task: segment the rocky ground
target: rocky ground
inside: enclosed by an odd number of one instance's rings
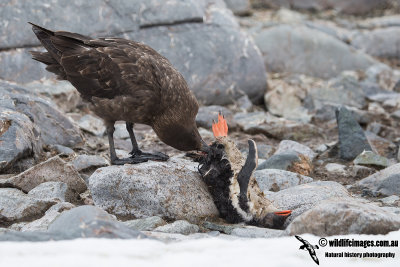
[[[321,236],[356,234],[385,234],[400,229],[400,20],[398,1],[353,1],[313,1],[283,1],[253,0],[253,9],[248,1],[226,1],[237,17],[220,1],[142,1],[137,5],[125,5],[111,1],[86,2],[74,1],[63,12],[61,4],[18,1],[1,6],[0,14],[4,23],[0,28],[0,204],[0,240],[19,241],[61,240],[88,237],[157,239],[168,242],[213,237],[230,240],[260,237],[278,237],[308,233]],[[282,231],[226,223],[218,218],[218,212],[206,187],[197,171],[198,164],[180,152],[160,142],[149,126],[135,125],[135,133],[143,151],[162,151],[172,157],[168,162],[150,162],[137,165],[109,166],[108,143],[102,121],[92,114],[69,83],[55,80],[42,66],[30,59],[27,51],[40,48],[26,21],[30,21],[55,29],[75,31],[95,36],[116,35],[148,43],[167,57],[183,74],[202,105],[196,118],[201,134],[208,143],[212,141],[211,123],[222,110],[229,124],[229,136],[234,139],[245,157],[248,139],[256,140],[260,163],[254,175],[264,193],[278,208],[294,210]],[[118,156],[126,156],[131,147],[125,124],[116,124],[115,138]],[[75,17],[88,19],[74,25],[67,22]],[[13,20],[17,13],[23,23]]]

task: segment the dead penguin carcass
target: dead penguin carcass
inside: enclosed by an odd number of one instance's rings
[[[252,140],[248,140],[249,148],[249,153],[246,162],[233,141],[227,137],[228,128],[225,119],[219,114],[218,123],[213,123],[213,130],[216,141],[212,143],[207,154],[201,160],[199,171],[203,179],[207,185],[222,218],[231,223],[237,223],[244,222],[251,225],[259,226],[277,229],[281,229],[287,217],[290,216],[291,210],[280,211],[265,197],[253,175],[256,168],[258,159],[256,143]]]

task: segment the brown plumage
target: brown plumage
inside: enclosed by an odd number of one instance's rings
[[[84,100],[88,101],[93,112],[104,120],[109,138],[111,159],[113,164],[136,163],[151,159],[156,160],[168,160],[167,156],[161,153],[150,154],[141,152],[138,147],[132,129],[134,123],[140,123],[150,125],[161,140],[168,145],[183,151],[206,149],[206,145],[202,140],[196,127],[195,118],[198,111],[198,103],[183,77],[170,63],[167,59],[148,46],[134,41],[118,38],[102,38],[94,39],[79,34],[61,31],[54,32],[31,23],[33,31],[48,52],[31,52],[32,58],[47,65],[46,69],[57,75],[57,79],[68,80],[78,90]],[[118,159],[115,153],[113,137],[114,123],[120,120],[125,121],[133,146],[132,157],[127,159]]]

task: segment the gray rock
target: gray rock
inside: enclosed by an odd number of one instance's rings
[[[326,201],[307,211],[295,219],[289,226],[287,230],[290,235],[295,235],[309,233],[319,236],[344,235],[351,234],[383,234],[400,229],[400,217],[379,207],[369,204],[347,199],[348,200],[334,200]]]
[[[255,38],[255,42],[262,52],[267,71],[273,72],[297,73],[326,79],[334,77],[345,70],[365,70],[375,62],[372,58],[365,54],[352,49],[344,43],[333,37],[316,30],[303,26],[279,25],[261,31]],[[326,58],[332,59],[327,62]]]
[[[253,134],[261,133],[269,137],[271,137],[280,140],[285,139],[289,139],[300,142],[302,141],[309,140],[318,136],[322,136],[322,130],[318,127],[312,124],[306,123],[301,123],[289,121],[277,121],[277,122],[269,124],[262,125],[248,129],[246,133]]]
[[[293,151],[288,151],[287,153],[277,154],[272,155],[272,156],[263,162],[258,166],[257,170],[270,169],[277,169],[281,170],[290,171],[301,174],[306,175],[310,175],[312,168],[312,166],[309,160],[300,155]]]
[[[367,96],[368,100],[380,103],[384,103],[384,102],[389,100],[392,99],[400,99],[400,93],[394,92],[381,92]]]
[[[64,212],[54,221],[49,225],[48,230],[51,233],[62,233],[64,239],[71,239],[84,237],[89,238],[118,238],[127,239],[134,238],[139,239],[146,238],[146,236],[138,231],[133,230],[124,225],[123,223],[116,221],[113,216],[101,209],[93,206],[81,206]]]
[[[100,156],[94,155],[79,155],[72,161],[72,165],[74,166],[77,171],[82,171],[93,168],[97,168],[102,167],[110,165],[109,164],[107,160]]]
[[[54,80],[46,79],[41,79],[22,85],[33,94],[38,94],[45,97],[50,98],[52,102],[56,103],[59,109],[65,112],[69,112],[74,111],[81,102],[80,96],[77,90],[67,81]],[[31,60],[33,64],[35,62]]]
[[[13,110],[6,108],[0,106],[0,172],[12,168],[18,160],[29,156],[33,154],[40,154],[41,147],[37,141],[39,138],[40,133],[37,131],[37,127],[33,123],[26,115]]]
[[[251,13],[250,1],[248,0],[224,0],[224,1],[229,9],[231,9],[234,14],[239,16],[243,16],[248,15]]]
[[[178,220],[174,222],[173,223],[157,227],[153,230],[155,231],[167,233],[175,233],[187,235],[192,234],[199,232],[199,227],[184,220]]]
[[[154,216],[142,219],[131,220],[123,222],[125,225],[131,229],[141,231],[149,231],[153,230],[157,227],[165,225],[166,223],[163,219],[157,216]]]
[[[354,164],[361,165],[374,166],[382,168],[388,167],[390,165],[390,161],[386,158],[379,155],[371,151],[364,151],[353,160]]]
[[[252,7],[255,8],[271,8],[278,9],[281,7],[290,8],[291,6],[291,2],[293,1],[287,0],[251,0]]]
[[[170,1],[166,2],[154,1],[151,2],[141,1],[142,6],[143,10],[139,14],[139,19],[140,27],[143,28],[152,26],[176,24],[180,22],[202,22],[204,18],[202,18],[204,10],[202,10],[201,1],[200,3],[192,0],[185,1],[179,0],[181,1]],[[120,11],[126,11],[120,9],[125,7],[125,5],[119,5],[113,2],[112,6]],[[159,9],[165,11],[160,14]]]
[[[316,154],[312,149],[304,145],[294,141],[290,140],[282,140],[279,144],[278,148],[275,153],[276,154],[280,154],[287,153],[293,151],[297,153],[301,154],[305,156],[311,161],[315,158]]]
[[[358,74],[350,70],[342,73],[337,77],[331,79],[326,83],[320,86],[313,86],[308,90],[307,101],[313,104],[308,104],[308,108],[312,110],[316,110],[317,114],[323,112],[327,107],[333,106],[343,105],[355,108],[362,109],[367,106],[366,97],[371,94],[374,94],[381,91],[380,86],[376,84],[365,81],[359,81]],[[327,109],[332,113],[325,119],[330,119],[334,118],[334,114],[331,109]]]
[[[11,109],[18,112],[26,115],[31,121],[35,123],[40,131],[40,140],[46,145],[60,144],[65,146],[72,147],[82,142],[82,138],[78,128],[65,116],[59,111],[57,109],[54,103],[34,95],[28,90],[8,83],[0,82],[0,98],[11,101],[7,108]]]
[[[2,143],[0,150],[5,153],[0,153],[0,170],[13,168],[20,172],[27,168],[20,160],[18,164],[16,161],[31,156],[38,157],[40,153],[42,144],[49,145],[56,143],[72,146],[82,141],[76,127],[65,117],[60,112],[53,108],[53,104],[30,94],[30,92],[17,86],[8,83],[0,82],[0,99],[0,110],[1,132],[0,136]]]
[[[397,159],[400,163],[400,145],[398,148]]]
[[[332,174],[346,175],[345,174],[347,173],[345,169],[346,167],[345,165],[334,163],[329,163],[325,165],[325,167],[326,171]]]
[[[243,112],[249,112],[253,109],[253,105],[251,101],[247,95],[243,95],[243,96],[237,99],[237,103],[236,103],[239,109]]]
[[[288,234],[283,230],[270,229],[266,228],[262,228],[251,226],[244,226],[246,227],[236,228],[232,230],[231,235],[246,238],[275,238],[279,237],[288,236]]]
[[[183,219],[193,222],[196,222],[206,217],[217,217],[218,213],[211,196],[199,175],[197,169],[197,164],[183,159],[172,157],[168,162],[149,162],[136,165],[113,166],[97,169],[89,179],[89,188],[93,198],[94,204],[118,216],[142,218],[152,216],[159,216],[164,218]]]
[[[274,14],[273,19],[276,21],[283,24],[290,24],[303,23],[307,20],[307,16],[306,15],[296,11],[289,9],[285,8],[281,8]]]
[[[345,14],[354,15],[363,15],[371,13],[378,11],[382,11],[386,9],[391,6],[390,0],[382,0],[378,1],[372,0],[352,0],[351,2],[346,0],[328,0],[327,2],[328,7],[336,10],[341,13]],[[323,0],[318,2],[324,2]]]
[[[372,151],[372,149],[362,129],[347,108],[343,107],[337,108],[336,115],[337,120],[339,135],[339,148],[340,158],[346,160],[352,160],[365,150]]]
[[[359,28],[367,29],[372,30],[377,28],[398,27],[400,26],[400,15],[390,15],[386,16],[382,16],[369,18],[359,22],[357,24]]]
[[[98,136],[102,136],[105,134],[106,130],[103,120],[99,119],[99,118],[89,114],[87,114],[80,118],[78,122],[77,121],[78,125],[81,129],[93,134],[94,135]]]
[[[213,120],[217,122],[219,111],[223,114],[227,121],[229,129],[233,129],[237,127],[237,125],[233,117],[233,112],[228,109],[222,106],[212,105],[210,106],[204,106],[200,107],[198,113],[196,117],[196,123],[198,127],[202,127],[206,129],[211,129]]]
[[[375,57],[388,58],[398,59],[400,56],[400,52],[398,48],[400,43],[400,27],[390,27],[386,28],[376,29],[372,31],[364,33],[359,34],[353,37],[352,45],[361,50]]]
[[[384,169],[365,178],[359,181],[355,185],[356,187],[360,187],[365,190],[369,193],[375,196],[381,195],[384,196],[396,195],[400,195],[400,163],[393,165]]]
[[[389,140],[385,138],[383,138],[369,131],[366,131],[365,134],[372,148],[377,154],[382,155],[389,158],[395,158],[395,153],[397,148],[395,144]]]
[[[253,0],[252,3],[254,7],[270,8],[289,7],[300,10],[309,11],[320,11],[332,9],[339,13],[347,14],[352,15],[365,15],[369,13],[375,12],[378,10],[382,11],[383,10],[390,6],[390,0],[384,0],[380,1],[372,0],[354,0],[350,1],[346,0],[298,0],[294,1],[286,0]]]
[[[134,29],[133,22],[125,16],[118,16],[117,12],[113,10],[113,7],[105,2],[86,2],[84,3],[73,1],[67,5],[61,1],[53,2],[50,1],[32,2],[17,1],[3,7],[0,12],[1,17],[4,19],[5,27],[1,27],[1,34],[12,33],[9,38],[1,38],[2,48],[21,47],[28,44],[33,45],[39,45],[39,42],[32,33],[30,28],[25,21],[42,22],[43,26],[52,27],[56,25],[59,27],[68,27],[64,30],[79,32],[83,34],[115,34],[122,31]],[[133,12],[141,7],[139,3],[136,5],[124,5],[125,13]],[[17,15],[21,18],[21,23],[12,22]],[[85,24],[88,26],[83,29],[80,24]],[[67,23],[72,21],[78,21],[81,23]],[[37,10],[37,12],[30,13],[29,10]],[[84,10],[86,10],[86,16],[82,16]],[[96,21],[96,23],[89,23],[89,21]],[[44,21],[43,17],[49,18]],[[101,15],[106,13],[107,16]],[[86,18],[86,21],[81,20]]]
[[[395,84],[393,90],[395,92],[400,92],[400,80],[398,80]]]
[[[265,67],[257,47],[248,36],[240,32],[237,25],[226,25],[229,20],[235,19],[212,5],[208,14],[212,17],[210,23],[201,23],[181,24],[173,26],[173,31],[168,27],[151,27],[123,35],[123,37],[146,43],[163,55],[181,72],[199,101],[206,105],[222,105],[229,104],[246,93],[253,103],[260,103],[267,87]]]
[[[86,186],[84,182],[72,165],[68,164],[61,159],[57,155],[56,157],[51,158],[46,161],[32,167],[24,172],[10,178],[2,180],[0,180],[0,187],[15,187],[27,192],[31,190],[42,183],[47,182],[63,182],[67,184],[69,189],[74,193],[74,197],[77,197],[78,195],[86,190]]]
[[[287,119],[296,121],[305,122],[310,122],[312,116],[308,114],[308,110],[303,106],[303,99],[305,95],[304,89],[299,86],[293,85],[281,80],[271,80],[269,84],[268,92],[264,96],[265,105],[269,112],[277,116],[283,117]]]
[[[369,123],[366,130],[374,133],[375,134],[380,136],[386,139],[393,140],[394,140],[397,138],[398,134],[397,135],[398,129],[390,126],[386,125],[373,121],[374,122]]]
[[[114,136],[115,139],[126,139],[130,138],[129,134],[126,128],[126,125],[124,124],[115,124],[114,127],[115,127]]]
[[[246,113],[236,113],[233,118],[235,120],[239,127],[243,129],[243,130],[247,130],[251,127],[260,125],[266,122],[267,118],[267,113],[260,111],[256,112]]]
[[[21,232],[12,230],[8,230],[1,233],[0,231],[0,241],[17,242],[40,242],[49,241],[62,240],[64,239],[62,235],[63,234],[56,234],[50,233],[43,231]]]
[[[364,178],[373,174],[376,170],[374,168],[370,168],[365,166],[353,165],[351,169],[351,175],[354,177]]]
[[[311,124],[305,123],[300,123],[292,121],[281,119],[274,117],[267,113],[263,112],[254,112],[252,113],[239,113],[235,114],[234,118],[238,124],[241,129],[246,133],[254,135],[259,134],[263,134],[270,137],[280,140],[285,139],[289,139],[299,141],[306,140],[311,138],[315,138],[315,136],[321,136],[321,129]]]
[[[63,212],[67,210],[69,210],[75,207],[73,204],[67,202],[64,202],[54,205],[46,211],[44,216],[39,219],[36,220],[29,223],[26,223],[18,230],[24,232],[30,231],[28,232],[37,231],[47,231],[49,225]]]
[[[31,20],[54,30],[65,30],[95,36],[119,36],[148,44],[169,59],[176,68],[180,71],[199,100],[207,104],[224,104],[231,103],[245,92],[253,102],[260,102],[267,86],[265,68],[257,48],[251,39],[241,32],[232,12],[228,10],[222,0],[199,0],[155,1],[139,0],[133,5],[128,1],[87,2],[83,4],[78,1],[71,2],[68,6],[58,1],[45,0],[40,3],[26,3],[18,1],[6,6],[0,11],[0,15],[4,20],[4,27],[0,28],[0,34],[12,33],[10,38],[0,39],[0,48],[30,47],[39,45],[38,41],[25,21]],[[32,60],[27,52],[33,48],[8,49],[0,54],[0,60],[1,64],[8,67],[0,69],[0,77],[6,77],[10,80],[24,83],[52,76],[44,71],[44,66]],[[21,19],[19,23],[12,22],[16,16]],[[79,26],[82,24],[90,25],[84,29]],[[34,15],[31,10],[39,10]],[[71,21],[80,21],[80,23],[71,23]],[[72,16],[64,16],[68,13]]]
[[[215,223],[207,221],[205,221],[202,223],[202,227],[203,227],[210,230],[215,231],[221,232],[230,235],[234,229],[239,226],[228,224]],[[240,226],[238,227],[243,227],[244,226]]]
[[[400,120],[400,110],[397,110],[391,114],[392,117],[397,120]]]
[[[52,74],[46,71],[44,64],[40,64],[32,59],[28,51],[39,51],[39,48],[18,48],[14,49],[8,50],[0,52],[0,63],[4,66],[8,66],[5,68],[0,68],[0,79],[4,79],[10,81],[21,83],[26,83],[43,78],[47,79],[52,78]],[[31,28],[24,23],[23,24],[28,32]],[[30,32],[26,35],[35,38]]]
[[[318,146],[315,150],[316,152],[320,154],[328,150],[329,148],[326,144],[322,144]]]
[[[270,169],[274,169],[287,170],[291,167],[294,162],[299,162],[301,161],[299,157],[296,153],[292,152],[290,153],[274,154],[269,158],[257,167],[257,170]]]
[[[68,188],[67,184],[63,182],[45,182],[40,184],[28,192],[28,195],[38,199],[47,200],[60,201],[62,202],[69,201],[73,200],[73,196],[72,192],[69,191]]]
[[[56,203],[54,201],[37,199],[27,195],[21,191],[17,189],[13,188],[0,188],[0,226],[5,226],[12,223],[32,220],[42,216],[49,207]]]
[[[312,182],[314,180],[310,177],[304,176],[297,173],[282,170],[272,169],[265,169],[261,170],[257,170],[253,173],[261,190],[266,191],[272,191],[276,192],[287,188],[301,184],[308,183]]]
[[[322,201],[327,199],[336,198],[344,198],[346,199],[350,197],[348,191],[340,184],[336,182],[330,181],[317,181],[312,183],[303,184],[285,189],[278,192],[264,192],[269,200],[270,199],[275,206],[283,210],[292,210],[291,216],[287,220],[284,225],[287,225],[294,219],[301,214],[310,209]]]
[[[335,23],[331,22],[333,21],[326,20],[320,19],[322,20],[314,20],[310,21],[306,20],[305,22],[304,18],[302,21],[299,21],[308,27],[322,32],[331,36],[345,43],[350,43],[353,32],[349,29],[340,27]]]
[[[257,148],[258,158],[261,159],[266,159],[272,156],[275,150],[275,148],[274,147],[270,145],[264,144],[260,143],[262,144],[257,144]],[[247,151],[246,152],[247,154]]]
[[[400,208],[396,207],[390,207],[384,206],[386,207],[381,207],[382,209],[397,215],[400,215]]]
[[[71,149],[71,148],[60,145],[54,145],[50,147],[53,149],[58,153],[62,155],[68,155],[66,156],[74,155],[75,152]]]
[[[394,204],[400,200],[400,197],[396,195],[391,195],[393,196],[390,196],[380,199],[381,202],[385,204],[391,205]]]
[[[68,240],[78,238],[106,238],[139,239],[148,238],[143,234],[141,232],[130,229],[121,223],[117,221],[110,215],[98,208],[91,206],[81,206],[64,212],[55,219],[49,226],[47,231],[27,231],[23,232],[7,231],[0,234],[0,241],[27,241],[36,242],[54,240]]]

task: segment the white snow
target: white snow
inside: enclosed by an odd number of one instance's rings
[[[312,260],[307,251],[299,250],[301,244],[294,236],[281,238],[226,240],[218,237],[184,241],[166,244],[155,240],[119,240],[97,239],[79,239],[70,241],[44,242],[39,243],[29,242],[0,242],[0,266],[27,266],[31,267],[40,266],[74,266],[116,266],[188,266],[192,267],[199,266],[205,267],[212,266],[239,266],[243,267],[280,266],[300,267],[305,266],[317,266]],[[321,266],[338,266],[342,267],[349,266],[400,266],[400,248],[331,248],[327,246],[316,250]],[[395,253],[395,258],[372,258],[359,259],[351,258],[325,258],[325,252],[342,252],[340,251],[355,252],[390,252]],[[327,237],[328,240],[344,238],[363,240],[400,240],[400,231],[383,235],[376,236],[368,235],[354,235]],[[314,245],[318,243],[319,237],[307,234],[300,236]]]

